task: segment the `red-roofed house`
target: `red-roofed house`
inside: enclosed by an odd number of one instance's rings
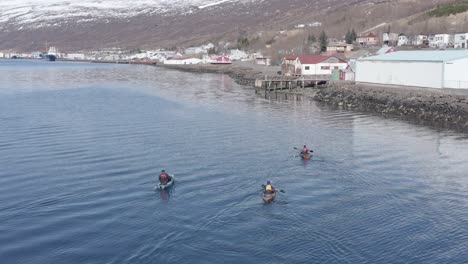
[[[371,33],[363,35],[357,37],[356,42],[360,44],[361,45],[366,46],[370,46],[379,44],[379,39],[375,34]]]
[[[223,55],[218,57],[217,56],[216,60],[212,61],[211,64],[231,64],[232,62],[229,56]]]
[[[334,56],[312,55],[289,55],[284,57],[282,63],[282,71],[284,75],[331,75],[333,69],[345,69],[349,66],[347,62]]]

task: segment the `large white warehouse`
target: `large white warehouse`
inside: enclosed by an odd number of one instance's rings
[[[438,88],[447,88],[468,89],[468,50],[434,50],[432,51],[401,51],[375,56],[358,59],[356,63],[356,82],[408,86]]]

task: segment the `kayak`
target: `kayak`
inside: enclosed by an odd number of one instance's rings
[[[174,186],[175,179],[175,175],[169,175],[171,178],[171,180],[165,184],[158,183],[157,188],[160,189],[165,189],[171,187],[173,184]]]
[[[305,154],[301,153],[300,156],[303,158],[301,159],[308,160],[311,158],[311,154],[309,153]]]
[[[265,203],[269,203],[271,202],[275,199],[276,193],[276,192],[270,194],[266,194],[265,191],[262,196],[263,200]]]

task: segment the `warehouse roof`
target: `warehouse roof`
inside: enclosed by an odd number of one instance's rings
[[[409,61],[432,62],[443,62],[452,61],[457,59],[468,58],[468,50],[432,50],[428,51],[399,51],[370,57],[360,58],[359,61]]]

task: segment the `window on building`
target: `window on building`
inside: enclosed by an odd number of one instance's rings
[[[305,70],[310,70],[310,66],[305,66]]]
[[[337,66],[335,66],[334,69],[339,69],[339,67]]]
[[[330,70],[330,66],[321,66],[321,70]]]

